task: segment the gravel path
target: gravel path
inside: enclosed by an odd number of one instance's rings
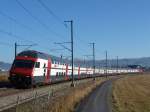
[[[76,112],[111,112],[111,97],[112,81],[115,79],[110,80],[106,81],[95,89],[88,97],[84,99],[78,107],[77,106]]]

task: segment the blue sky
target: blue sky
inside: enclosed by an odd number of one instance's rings
[[[91,46],[87,43],[92,42],[96,42],[96,59],[103,59],[105,50],[109,51],[108,52],[109,58],[115,58],[117,55],[121,58],[127,58],[146,57],[150,56],[150,18],[150,1],[148,0],[42,0],[59,18],[59,20],[55,17],[49,14],[41,5],[37,0],[18,0],[24,7],[30,11],[30,13],[40,21],[40,23],[32,17],[14,0],[0,0],[0,61],[12,62],[14,57],[14,43],[16,42],[19,44],[30,44],[37,43],[38,45],[29,49],[32,49],[48,53],[53,55],[60,56],[61,53],[65,56],[69,56],[69,52],[67,50],[55,51],[51,49],[61,49],[61,47],[53,43],[56,42],[63,42],[70,41],[70,27],[66,28],[63,24],[63,21],[73,19],[74,21],[74,38],[75,44],[74,43],[75,54],[74,52],[76,58],[83,58],[83,55],[91,54],[92,52]],[[17,52],[19,52],[25,49],[24,47],[19,47]],[[18,35],[17,39],[14,35]],[[69,47],[69,43],[65,45]]]

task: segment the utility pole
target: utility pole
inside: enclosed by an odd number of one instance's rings
[[[17,51],[17,43],[15,41],[15,57],[16,59]]]
[[[93,57],[93,77],[94,75],[93,80],[95,80],[95,43],[89,43],[92,44]]]
[[[86,58],[84,54],[83,57],[83,64],[86,68],[86,59],[84,58]]]
[[[117,57],[117,74],[118,72],[118,55]]]
[[[74,51],[73,46],[74,42],[73,41],[73,20],[69,21],[65,21],[65,22],[69,22],[71,26],[71,59],[72,67],[72,71],[71,75],[72,77],[72,81],[71,86],[74,87],[75,86],[74,83]]]
[[[84,56],[83,65],[85,65],[85,58]]]
[[[83,55],[84,57],[84,64],[86,68],[88,67],[88,63],[86,61],[85,57],[87,57],[87,58],[92,56],[94,55]],[[91,67],[90,65],[89,67]],[[90,75],[91,75],[91,74],[90,73]]]
[[[126,67],[128,70],[128,59],[126,59]]]
[[[101,65],[99,61],[99,63],[99,74],[100,72]]]
[[[108,63],[107,54],[107,50],[106,52],[106,61],[105,59],[106,63],[105,61],[106,65],[105,72],[107,78],[107,71]]]
[[[28,48],[34,46],[38,44],[25,45],[23,45],[17,44],[15,41],[15,58],[17,55],[17,48],[20,46],[25,46],[23,47],[27,46]]]

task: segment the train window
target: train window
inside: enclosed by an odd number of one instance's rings
[[[34,67],[34,62],[30,60],[15,60],[13,64],[13,67],[20,68],[30,68]]]
[[[61,74],[61,72],[59,72],[59,77]]]
[[[35,68],[40,68],[40,62],[35,62]]]
[[[53,61],[53,64],[55,64],[55,61]]]
[[[46,65],[45,62],[43,68],[46,68]]]

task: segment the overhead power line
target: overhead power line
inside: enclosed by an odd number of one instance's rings
[[[41,47],[42,48],[49,50],[51,48],[41,45],[40,45],[30,40],[24,39],[24,38],[10,32],[2,30],[3,29],[0,29],[0,33],[2,33],[9,36],[13,37],[20,40],[30,42],[30,43],[35,44]],[[9,44],[6,43],[0,43],[4,45],[4,44],[7,45]],[[10,43],[10,45],[11,45],[11,44]]]
[[[94,77],[93,78],[95,81],[95,66],[96,68],[95,63],[95,43],[88,43],[92,45],[92,50],[93,54],[92,52],[93,58],[93,71]]]
[[[26,39],[17,35],[7,31],[0,29],[0,33],[2,33],[6,35],[9,35],[10,36],[21,40],[26,41],[33,43],[35,43],[33,41],[29,40]]]
[[[25,49],[24,50],[30,49],[28,48],[38,45],[36,44],[31,44],[29,45],[25,44],[27,45],[23,44],[25,45],[19,44],[18,45],[15,41],[15,58],[17,55],[17,48],[20,47],[28,47]]]
[[[26,25],[21,23],[16,19],[8,15],[1,11],[0,10],[0,15],[1,15],[11,21],[17,24],[31,32],[35,32],[37,34],[43,35],[41,33],[34,30],[30,27]],[[43,37],[47,39],[50,39],[48,37],[42,36]]]
[[[0,45],[8,46],[12,47],[14,45],[9,43],[4,42],[0,42]]]
[[[69,23],[70,23],[70,27],[71,37],[71,50],[70,48],[71,52],[71,60],[72,72],[71,71],[72,81],[71,86],[74,87],[75,86],[74,83],[74,45],[73,32],[73,20],[68,20],[70,21],[63,21]]]
[[[74,32],[76,39],[77,42],[78,40],[78,44],[81,43],[80,45],[84,46],[79,48],[81,49],[78,50],[82,51],[86,51],[88,54],[89,50],[87,49],[87,45],[89,42],[84,40],[87,40],[85,39],[80,38],[80,37],[75,30],[75,34]],[[86,48],[84,48],[85,45]]]
[[[16,1],[20,7],[22,7],[31,17],[39,23],[45,28],[48,29],[48,26],[40,21],[38,18],[33,15],[32,14],[26,7],[25,9],[25,6],[18,0],[16,0]]]
[[[63,37],[63,36],[55,32],[51,29],[50,28],[49,26],[48,26],[35,16],[22,4],[19,0],[16,0],[16,1],[21,8],[23,8],[26,13],[28,13],[28,15],[29,15],[36,21],[40,24],[47,30],[54,34],[58,37]]]
[[[30,31],[34,31],[32,28],[20,22],[16,19],[15,18],[10,16],[11,15],[8,15],[2,11],[0,11],[0,15],[15,23],[17,24],[23,28],[24,28]],[[81,42],[85,44],[85,42],[79,38],[77,39],[78,42]],[[6,31],[4,31],[3,30],[3,34],[5,32],[6,35]],[[35,33],[40,33],[36,31],[35,31]],[[48,39],[50,38],[46,37],[44,38]],[[7,34],[9,33],[10,36],[10,34],[11,33],[7,32]],[[83,52],[85,49],[82,49]],[[15,37],[16,39],[16,34]],[[46,49],[48,49],[47,47]],[[40,1],[41,1],[42,0],[40,0]],[[11,36],[12,36],[13,35],[11,35]],[[18,36],[17,37],[18,39]],[[4,44],[3,43],[3,45],[4,45]],[[86,50],[87,50],[87,49],[86,48]],[[79,39],[79,41],[78,40]]]
[[[45,4],[42,0],[37,0],[41,5],[42,6],[43,6],[48,13],[53,16],[56,20],[67,28],[67,25],[62,21],[60,17],[59,17],[46,5]]]
[[[10,32],[5,31],[0,29],[0,33],[2,33],[9,36],[13,37],[20,40],[27,41],[33,44],[33,45],[37,45],[42,48],[49,50],[50,50],[50,48],[45,46],[34,43],[33,41],[27,40],[17,35],[13,34]],[[0,42],[0,45],[9,46],[13,47],[15,45],[11,44],[2,42]]]
[[[30,30],[32,29],[27,26],[19,22],[18,21],[18,20],[14,19],[16,18],[13,18],[10,16],[1,11],[0,10],[0,15],[2,15],[2,16],[7,18],[8,19],[21,26],[29,30]]]

